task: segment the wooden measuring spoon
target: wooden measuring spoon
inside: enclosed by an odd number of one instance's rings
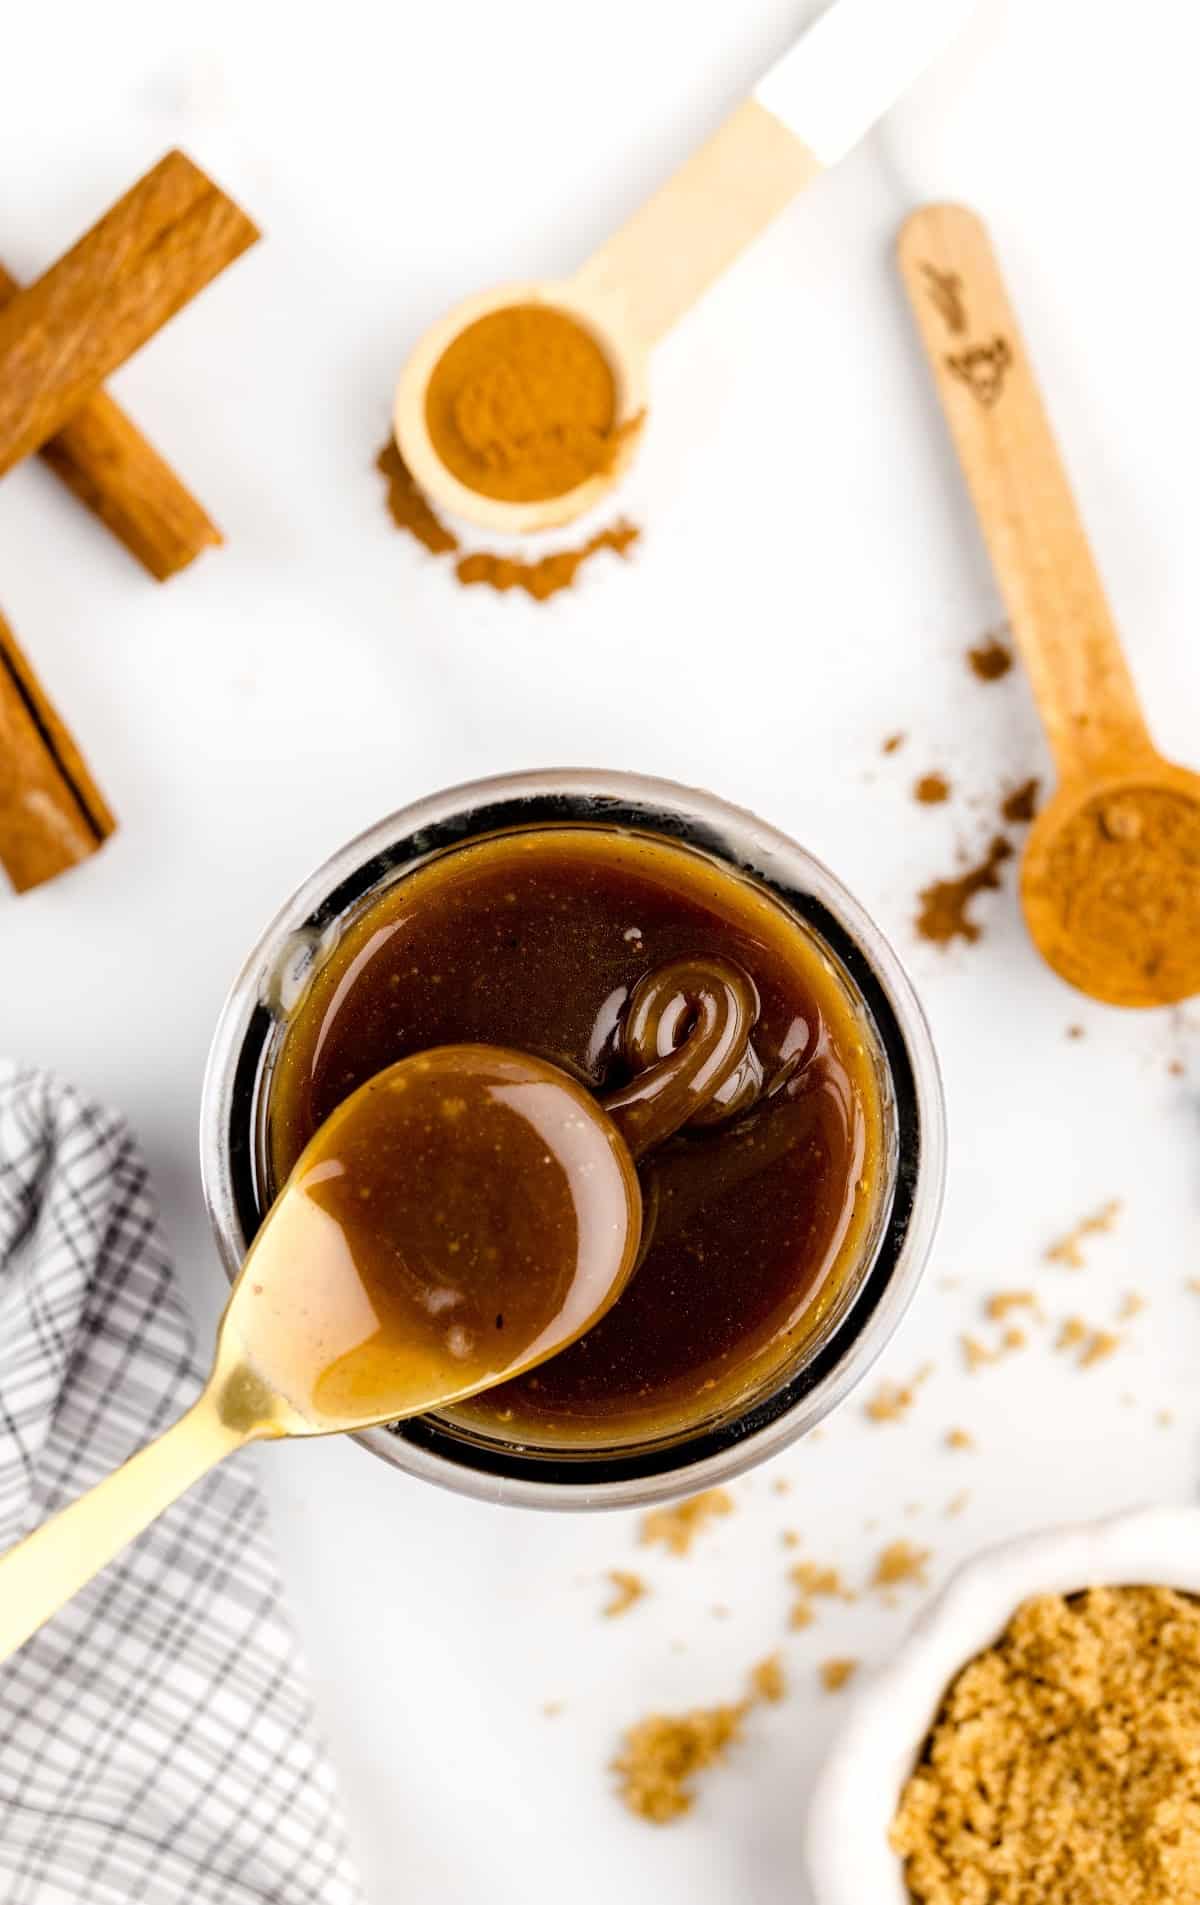
[[[412,1056],[376,1075],[337,1108],[308,1144],[261,1228],[230,1294],[208,1383],[198,1401],[162,1436],[0,1558],[0,1661],[13,1651],[209,1468],[248,1442],[359,1430],[454,1403],[525,1372],[577,1340],[617,1301],[636,1265],[643,1206],[634,1162],[721,1094],[734,1110],[759,999],[751,979],[730,961],[679,960],[646,976],[632,995],[622,1035],[622,1053],[635,1076],[602,1104],[558,1067],[530,1055],[484,1045],[447,1046]]]
[[[910,217],[899,236],[899,263],[958,455],[1056,762],[1060,785],[1030,831],[1022,868],[1022,900],[1030,935],[1049,964],[1080,991],[1117,1006],[1149,1006],[1178,1001],[1200,990],[1200,776],[1163,758],[1152,742],[995,256],[982,221],[962,206],[931,204]]]
[[[426,419],[426,393],[431,373],[462,329],[499,309],[541,303],[563,310],[593,336],[607,357],[616,382],[617,425],[628,424],[645,410],[649,353],[684,313],[799,191],[848,152],[935,55],[968,13],[975,0],[837,0],[767,74],[754,91],[640,210],[567,280],[505,284],[463,300],[425,332],[402,369],[394,402],[394,431],[400,451],[419,487],[445,509],[495,532],[520,533],[562,525],[596,503],[627,466],[636,447],[637,431],[626,431],[609,470],[552,499],[516,503],[485,497],[458,480],[446,468],[433,445]]]

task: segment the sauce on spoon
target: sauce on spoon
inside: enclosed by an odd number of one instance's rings
[[[256,1369],[320,1430],[417,1413],[437,1401],[466,1396],[527,1369],[576,1339],[616,1300],[632,1269],[641,1230],[641,1198],[633,1160],[616,1127],[583,1088],[546,1061],[496,1047],[464,1044],[418,1054],[386,1069],[338,1108],[312,1138],[245,1264],[237,1323],[243,1347]]]

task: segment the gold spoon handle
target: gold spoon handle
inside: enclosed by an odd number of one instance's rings
[[[218,1399],[220,1390],[215,1378],[191,1409],[169,1429],[87,1493],[51,1518],[0,1558],[0,1661],[8,1658],[17,1649],[160,1514],[206,1472],[256,1433],[254,1427],[226,1420]]]
[[[1083,781],[1120,771],[1155,752],[1062,461],[986,229],[975,213],[956,205],[929,205],[918,210],[903,226],[898,243],[899,265],[941,401],[1062,781]]]

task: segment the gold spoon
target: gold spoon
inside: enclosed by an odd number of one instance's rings
[[[643,1207],[635,1161],[716,1099],[732,1112],[746,1103],[747,1052],[759,1002],[751,979],[730,961],[678,960],[647,975],[632,994],[622,1030],[622,1053],[633,1079],[602,1103],[559,1068],[537,1057],[484,1045],[446,1046],[407,1058],[372,1078],[336,1109],[307,1145],[260,1230],[232,1289],[219,1330],[213,1369],[201,1397],[166,1433],[0,1558],[0,1660],[7,1657],[169,1505],[214,1465],[248,1442],[354,1431],[437,1409],[522,1374],[577,1340],[617,1301],[636,1265]]]
[[[973,212],[956,205],[930,205],[911,216],[899,236],[899,263],[958,455],[1056,762],[1060,784],[1030,831],[1022,869],[1022,901],[1029,931],[1043,957],[1061,976],[1092,997],[1121,1006],[1149,1006],[1179,1001],[1200,990],[1200,775],[1163,758],[1152,741],[986,229]]]
[[[394,432],[403,459],[420,488],[443,509],[498,533],[521,533],[564,525],[598,502],[629,465],[639,433],[626,427],[610,468],[556,497],[526,503],[484,496],[457,479],[440,459],[427,425],[426,400],[430,377],[443,354],[465,328],[496,311],[534,304],[549,305],[573,318],[600,345],[615,379],[617,431],[644,412],[650,353],[675,323],[800,190],[849,151],[925,66],[971,10],[971,0],[837,0],[764,76],[756,88],[641,209],[567,280],[506,284],[464,299],[424,333],[402,369],[394,403]]]

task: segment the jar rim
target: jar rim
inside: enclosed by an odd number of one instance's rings
[[[353,1439],[401,1469],[477,1498],[516,1505],[573,1509],[643,1505],[730,1479],[813,1429],[870,1368],[904,1315],[929,1252],[941,1205],[945,1163],[944,1102],[928,1021],[899,959],[869,915],[822,863],[778,829],[714,795],[653,777],[604,770],[560,769],[507,774],[452,787],[401,808],[338,849],[286,899],[259,937],[231,988],[218,1019],[206,1068],[200,1119],[201,1171],[208,1213],[226,1275],[235,1275],[263,1212],[256,1195],[258,1105],[267,1055],[278,1020],[280,968],[292,946],[302,967],[352,906],[432,857],[486,835],[534,825],[594,824],[635,829],[709,853],[770,891],[832,952],[867,1006],[885,1060],[894,1102],[897,1150],[891,1205],[846,1312],[781,1384],[720,1424],[629,1450],[522,1452],[444,1429],[434,1417],[364,1432]]]

